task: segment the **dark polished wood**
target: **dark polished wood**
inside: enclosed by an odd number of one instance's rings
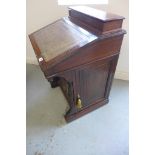
[[[124,17],[120,16],[110,13],[105,12],[88,7],[84,6],[72,6],[74,7],[69,7],[69,15],[70,17],[80,21],[85,24],[90,26],[96,29],[101,32],[109,31],[114,29],[118,29],[122,27],[122,24]]]
[[[56,21],[29,35],[29,37],[36,55],[37,59],[42,70],[45,76],[50,83],[52,88],[58,87],[59,85],[67,100],[70,107],[65,116],[66,121],[69,122],[74,120],[100,107],[105,104],[109,102],[109,95],[115,71],[124,34],[127,32],[121,29],[124,17],[108,13],[94,9],[82,6],[77,6],[75,7],[69,7],[69,17],[65,17]]]

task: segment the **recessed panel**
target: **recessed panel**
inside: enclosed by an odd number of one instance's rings
[[[105,88],[106,86],[109,70],[109,66],[110,66],[109,62],[105,64],[97,64],[99,65],[93,64],[89,65],[83,69],[79,70],[79,93],[81,97],[82,103],[83,101],[84,106],[87,106],[98,101],[100,101],[104,99]]]

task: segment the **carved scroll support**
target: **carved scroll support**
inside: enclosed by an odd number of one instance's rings
[[[69,105],[69,109],[67,109],[65,116],[64,116],[67,122],[67,118],[69,117],[77,111],[75,104],[76,101],[75,96],[75,91],[76,93],[75,86],[75,77],[73,73],[71,72],[64,72],[62,73],[58,73],[52,76],[48,77],[47,78],[50,83],[52,88],[55,88],[59,86],[61,89],[64,95],[67,100]]]
[[[52,88],[55,88],[60,85],[59,84],[60,78],[59,77],[53,77],[51,81],[49,81],[50,83]]]

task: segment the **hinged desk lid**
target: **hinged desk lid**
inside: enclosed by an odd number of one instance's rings
[[[32,41],[36,44],[33,44],[33,47],[37,56],[38,54],[42,57],[43,57],[46,62],[51,60],[52,59],[58,57],[56,56],[61,56],[65,57],[66,55],[70,55],[71,53],[72,52],[79,48],[96,39],[97,37],[89,32],[78,26],[74,24],[66,17],[66,18],[61,19],[41,29],[31,34],[30,37],[31,41],[34,40]],[[37,48],[34,47],[35,46],[37,46]]]

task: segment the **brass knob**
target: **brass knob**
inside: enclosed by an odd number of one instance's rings
[[[82,102],[79,95],[78,95],[76,103],[77,108],[80,109],[82,108]]]

